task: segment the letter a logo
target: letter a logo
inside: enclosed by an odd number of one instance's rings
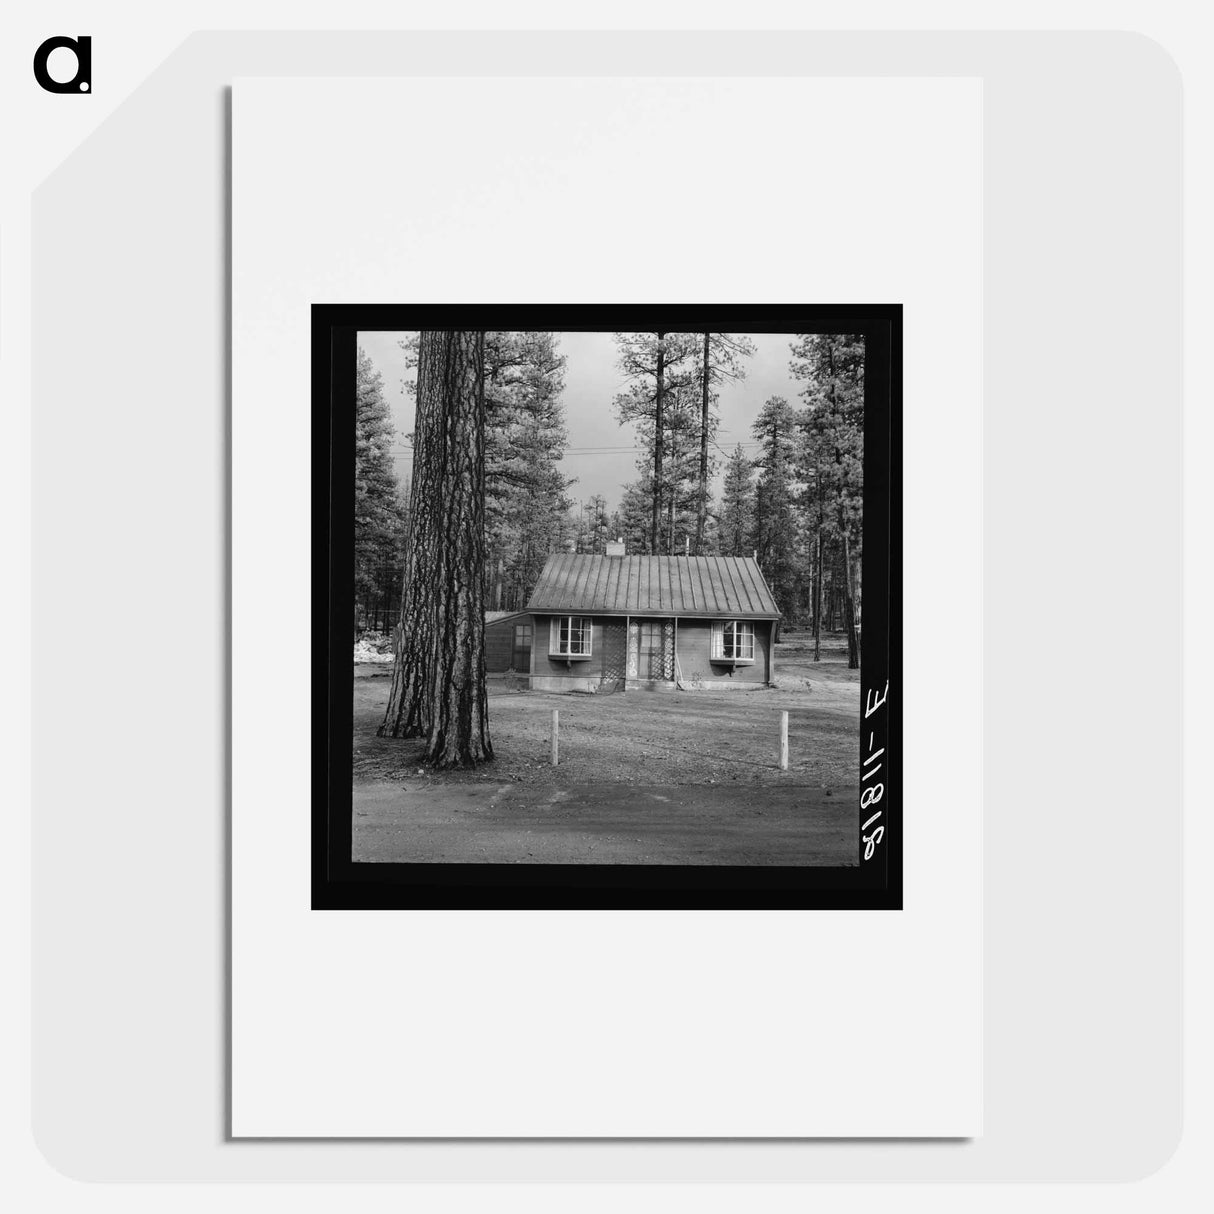
[[[91,36],[79,36],[75,39],[62,36],[48,38],[36,50],[33,60],[33,71],[38,84],[48,92],[64,94],[72,93],[79,94],[91,92]],[[47,71],[47,63],[52,52],[61,48],[72,50],[77,62],[76,74],[71,80],[63,82],[54,80]]]

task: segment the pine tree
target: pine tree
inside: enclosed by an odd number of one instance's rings
[[[568,441],[560,397],[564,387],[565,357],[558,352],[558,336],[553,332],[486,332],[486,525],[491,607],[515,610],[523,607],[547,556],[552,552],[568,506],[565,491],[571,483],[558,467]]]
[[[699,459],[696,489],[697,499],[697,517],[693,548],[696,556],[706,552],[706,533],[709,517],[710,481],[714,466],[709,449],[719,420],[713,411],[717,398],[714,387],[726,382],[740,380],[745,377],[744,359],[753,356],[755,349],[753,341],[744,335],[725,333],[705,333],[696,337],[703,339],[698,344],[699,367],[697,372],[700,392]]]
[[[464,331],[429,331],[420,335],[410,528],[406,546],[405,596],[398,633],[393,681],[381,736],[426,736],[426,758],[436,767],[468,766],[494,757],[489,736],[484,646],[485,449],[484,334]]]
[[[754,524],[754,488],[753,465],[739,443],[730,457],[725,471],[721,508],[718,521],[718,543],[721,555],[737,557],[751,555]]]
[[[577,511],[577,532],[575,542],[575,550],[580,553],[595,554],[603,554],[606,550],[606,544],[610,536],[610,522],[606,499],[600,494],[596,494],[580,505]]]
[[[629,386],[626,391],[617,395],[614,401],[620,423],[637,422],[642,442],[649,454],[647,461],[651,491],[648,548],[656,554],[669,549],[669,527],[663,527],[664,507],[668,502],[665,484],[667,435],[671,427],[670,394],[693,384],[693,370],[690,363],[696,352],[695,334],[659,332],[655,333],[617,333],[618,366]]]
[[[798,599],[798,563],[796,557],[798,529],[794,505],[794,460],[796,441],[796,419],[791,405],[782,396],[773,396],[766,401],[752,425],[752,433],[760,446],[760,453],[754,464],[760,472],[755,494],[754,523],[754,543],[760,566],[785,616],[791,616]]]
[[[693,383],[677,383],[667,396],[664,473],[658,497],[662,522],[662,548],[668,553],[677,554],[689,551],[698,528],[697,512],[701,501],[698,486],[698,439],[700,423],[698,393]]]
[[[403,544],[403,516],[391,452],[395,434],[388,404],[384,396],[382,376],[369,356],[360,348],[357,353],[356,368],[354,501],[354,567],[356,618],[362,618],[367,608],[392,588],[399,570]]]
[[[641,555],[650,554],[652,489],[651,482],[643,476],[638,480],[625,486],[621,498],[620,507],[613,517],[612,530],[613,538],[623,537],[628,554]]]

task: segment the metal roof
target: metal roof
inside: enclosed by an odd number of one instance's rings
[[[525,610],[532,612],[576,612],[623,615],[628,614],[710,618],[741,617],[778,619],[781,614],[755,559],[733,557],[633,556],[614,557],[579,554],[550,555]]]

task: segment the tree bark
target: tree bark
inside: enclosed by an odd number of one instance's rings
[[[711,334],[705,332],[703,350],[700,449],[698,480],[698,513],[694,549],[697,556],[702,555],[705,537],[708,490],[708,451],[710,400],[710,354]]]
[[[406,551],[406,597],[398,630],[397,658],[388,710],[380,735],[427,737],[426,759],[437,767],[466,766],[493,758],[488,726],[484,641],[485,571],[484,496],[485,427],[483,333],[434,330],[421,333],[414,452],[414,484],[416,512]]]
[[[484,491],[485,419],[482,333],[455,331],[427,334],[440,349],[443,380],[441,505],[437,559],[433,572],[435,609],[431,675],[431,721],[426,756],[435,767],[469,766],[493,758],[488,725],[484,638]]]
[[[436,457],[441,427],[441,374],[423,340],[419,353],[414,444],[408,528],[406,534],[401,606],[394,641],[394,666],[387,709],[377,735],[404,738],[428,735],[432,718],[429,700],[432,669],[431,658],[434,623],[434,605],[427,576],[435,558],[438,539],[437,509],[441,500],[438,487],[441,467]]]
[[[660,552],[662,477],[663,449],[665,369],[665,333],[657,333],[657,351],[655,381],[655,411],[654,474],[651,528],[651,552],[656,555]]]

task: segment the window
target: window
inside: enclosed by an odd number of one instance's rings
[[[715,661],[737,663],[749,663],[754,661],[754,628],[752,624],[738,621],[713,623],[711,657]]]
[[[532,626],[528,624],[519,624],[514,627],[514,641],[512,653],[512,667],[517,671],[525,670],[529,666],[532,644]]]
[[[592,621],[591,617],[563,616],[552,619],[550,634],[550,655],[570,659],[587,658],[591,657],[592,633]]]

